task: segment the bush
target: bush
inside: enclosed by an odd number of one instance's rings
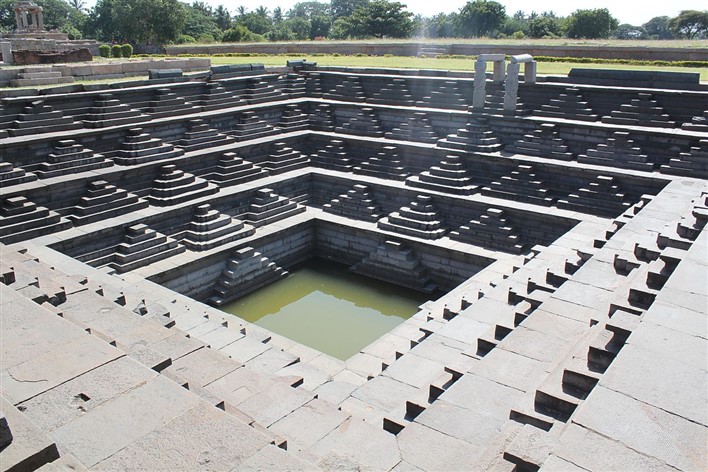
[[[205,44],[210,44],[215,42],[216,41],[213,35],[211,34],[206,33],[199,36],[197,40],[198,43]]]
[[[256,42],[263,41],[264,37],[261,35],[253,33],[249,29],[242,25],[237,25],[232,28],[226,31],[222,38],[222,42]]]
[[[82,33],[76,28],[69,24],[64,25],[60,28],[62,32],[67,34],[69,40],[79,40],[83,39]]]
[[[176,41],[176,44],[183,44],[194,43],[197,41],[196,40],[193,36],[185,34],[181,34],[183,35],[179,35]]]
[[[105,44],[99,46],[98,51],[99,49],[99,55],[102,57],[107,58],[110,56],[111,48],[109,45]]]
[[[128,44],[123,44],[121,47],[121,53],[122,57],[126,58],[130,58],[131,57],[133,53],[133,49],[132,45]]]
[[[120,58],[121,56],[121,46],[119,45],[113,45],[111,48],[111,55],[115,58]]]
[[[523,31],[517,31],[512,34],[512,38],[515,39],[521,39],[525,38],[525,35]]]

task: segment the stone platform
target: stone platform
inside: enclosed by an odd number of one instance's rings
[[[707,92],[520,82],[517,95],[530,114],[504,113],[499,107],[472,110],[473,79],[374,71],[340,73],[324,70],[284,73],[256,68],[247,73],[215,75],[209,80],[76,92],[61,89],[38,96],[4,98],[0,104],[0,460],[3,470],[427,470],[700,470],[708,468],[708,340],[708,265],[706,131],[696,125],[708,109]],[[347,360],[339,360],[219,310],[218,306],[284,276],[297,263],[317,256],[357,272],[435,294],[413,316]],[[169,98],[158,111],[156,96]]]

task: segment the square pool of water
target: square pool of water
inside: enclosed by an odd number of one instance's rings
[[[429,299],[429,295],[349,272],[345,266],[319,259],[313,259],[293,269],[287,277],[221,307],[222,310],[281,335],[342,360],[347,359],[416,313],[420,305]]]

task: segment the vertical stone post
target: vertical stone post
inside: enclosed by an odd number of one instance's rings
[[[537,61],[531,61],[524,64],[524,82],[530,84],[536,83],[537,67]]]
[[[14,10],[16,25],[17,25],[16,29],[21,29],[21,19],[20,12],[16,7]]]
[[[38,6],[36,16],[37,14],[37,26],[40,30],[44,30],[43,7],[39,7]]]
[[[23,9],[24,10],[20,10],[21,21],[21,25],[18,25],[18,29],[23,30],[24,30],[28,29],[29,25],[27,14],[27,11]]]
[[[0,41],[0,55],[2,55],[2,59],[3,63],[8,64],[13,64],[14,60],[11,47],[11,43],[7,41]]]
[[[486,98],[486,61],[478,59],[475,63],[474,85],[473,98],[473,110],[478,111],[483,111]]]
[[[503,106],[504,112],[515,112],[517,103],[518,87],[518,77],[520,69],[520,64],[513,62],[508,65],[507,72],[507,76],[505,82],[505,92]]]
[[[494,61],[493,81],[498,82],[504,82],[505,78],[505,60],[502,56],[502,59]]]

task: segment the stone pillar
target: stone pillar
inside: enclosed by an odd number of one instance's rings
[[[31,28],[33,29],[37,29],[37,19],[36,12],[35,10],[31,10],[29,11],[31,22]]]
[[[36,12],[37,18],[37,26],[40,30],[44,30],[43,7],[38,7]]]
[[[20,11],[17,9],[14,10],[16,25],[17,25],[16,29],[21,29],[21,20]]]
[[[498,82],[504,82],[505,78],[505,58],[500,60],[494,61],[493,81]]]
[[[486,98],[486,61],[478,59],[475,63],[474,85],[473,98],[473,110],[483,111]]]
[[[507,70],[507,74],[504,87],[505,89],[503,108],[505,112],[515,112],[517,103],[518,87],[518,77],[520,69],[520,63],[509,63]]]
[[[524,64],[524,82],[527,83],[532,84],[536,83],[537,69],[537,61],[531,61]]]
[[[20,13],[21,25],[18,25],[18,29],[23,30],[24,30],[28,29],[29,25],[27,14],[27,10],[21,10]]]
[[[3,40],[0,44],[0,53],[2,56],[2,60],[4,64],[13,64],[14,60],[11,48],[11,43]]]

